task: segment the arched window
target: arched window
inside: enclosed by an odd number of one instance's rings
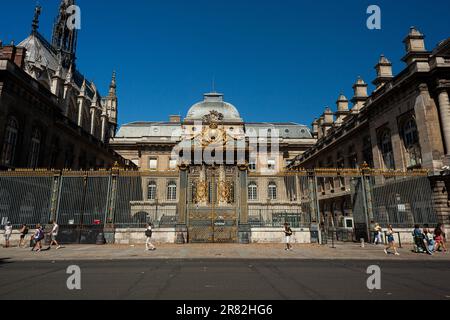
[[[421,165],[422,162],[420,145],[419,141],[419,137],[416,123],[414,119],[410,119],[405,122],[402,128],[403,136],[403,140],[405,147],[407,155],[407,166],[408,168],[417,166]]]
[[[350,145],[348,151],[348,163],[350,168],[352,169],[356,169],[358,166],[358,158],[356,150],[354,145]]]
[[[258,198],[258,187],[256,183],[255,182],[251,182],[248,187],[248,199],[251,201],[256,201]]]
[[[167,193],[167,200],[170,201],[175,201],[177,198],[177,184],[175,182],[171,182],[168,184]]]
[[[10,166],[14,165],[16,149],[17,148],[18,134],[19,128],[17,120],[14,118],[10,118],[7,123],[5,135],[3,145],[1,160],[1,164],[6,166]]]
[[[380,149],[382,156],[385,168],[386,169],[395,169],[395,163],[394,159],[392,143],[391,138],[391,134],[390,130],[384,130],[381,134],[379,140]]]
[[[270,200],[277,200],[277,186],[275,182],[270,182],[268,188],[268,196]]]
[[[155,181],[150,181],[148,187],[148,200],[154,201],[155,199],[156,201],[157,191],[157,185]]]
[[[39,163],[39,159],[41,143],[41,133],[39,129],[35,128],[32,136],[30,148],[30,153],[28,167],[31,168],[35,168],[37,167]]]

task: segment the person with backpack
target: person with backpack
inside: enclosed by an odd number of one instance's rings
[[[292,251],[291,238],[293,236],[293,232],[289,224],[287,223],[286,222],[284,226],[285,228],[284,232],[285,236],[285,240],[286,246],[285,250],[288,251]]]
[[[42,246],[41,241],[45,238],[45,234],[43,229],[41,225],[39,223],[36,228],[35,234],[33,236],[34,243],[33,247],[31,251],[33,252],[37,246],[38,250],[37,248],[36,252],[41,252],[42,248]]]
[[[19,229],[20,235],[19,249],[20,248],[25,247],[26,244],[25,239],[29,232],[29,229],[26,224],[23,224],[20,230]]]
[[[153,225],[151,224],[147,224],[146,227],[145,235],[146,237],[146,251],[155,251],[156,249],[156,248],[152,243]]]

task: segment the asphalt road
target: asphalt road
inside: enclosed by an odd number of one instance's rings
[[[160,260],[130,261],[48,262],[10,262],[6,260],[0,260],[0,300],[34,299],[57,300],[73,299],[168,300],[247,300],[352,299],[409,299],[450,300],[450,268],[448,262],[384,261],[379,263],[372,261],[266,260],[251,261],[245,260]],[[371,291],[367,289],[367,268],[373,264],[380,265],[382,290]],[[78,265],[81,270],[81,290],[68,291],[66,283],[69,276],[66,271],[70,265]]]

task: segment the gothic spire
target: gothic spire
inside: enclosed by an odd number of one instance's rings
[[[62,0],[59,8],[59,12],[54,24],[52,39],[52,44],[54,48],[58,51],[62,58],[64,67],[69,68],[71,64],[74,64],[75,60],[76,47],[77,41],[77,32],[76,28],[69,28],[67,21],[72,17],[69,8],[75,4],[75,0]]]
[[[68,84],[72,83],[73,75],[72,64],[71,66],[70,64],[69,69],[66,75],[66,84]]]
[[[116,94],[116,90],[117,86],[116,81],[116,73],[117,72],[113,71],[112,78],[109,89],[109,95],[111,96],[115,96]]]
[[[39,27],[39,18],[42,10],[41,6],[37,5],[35,8],[34,18],[32,24],[32,34],[35,34],[37,31]]]

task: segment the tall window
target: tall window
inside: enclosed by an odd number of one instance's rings
[[[345,167],[345,161],[343,156],[341,152],[340,151],[337,155],[337,168],[342,169],[346,168]],[[339,176],[339,185],[341,188],[345,187],[345,177],[341,176]]]
[[[150,181],[148,187],[148,200],[152,201],[156,200],[157,190],[157,186],[155,181]]]
[[[169,160],[169,169],[171,170],[175,170],[177,169],[178,161],[176,159],[173,159]]]
[[[395,169],[395,163],[394,159],[392,143],[391,138],[391,134],[390,130],[385,130],[381,133],[380,138],[380,148],[385,168],[388,169]]]
[[[29,161],[28,166],[30,168],[35,168],[37,167],[39,163],[39,159],[41,143],[41,133],[39,129],[35,128],[32,135],[30,153]]]
[[[19,128],[17,120],[14,118],[10,118],[8,121],[5,134],[1,159],[1,164],[7,166],[12,166],[14,163],[18,137],[18,132]]]
[[[363,138],[363,160],[370,166],[368,167],[373,167],[373,158],[371,137],[367,136]]]
[[[51,150],[50,163],[50,168],[56,168],[57,166],[57,161],[60,153],[59,148],[59,140],[58,138],[54,138],[52,142]]]
[[[348,163],[351,169],[356,169],[358,165],[358,159],[357,154],[355,148],[355,146],[351,145],[348,150],[348,155],[349,155],[348,159]]]
[[[268,188],[268,196],[270,200],[277,200],[277,186],[275,182],[270,182]]]
[[[65,152],[64,167],[64,168],[69,169],[70,169],[73,167],[74,157],[74,147],[73,145],[69,145],[66,150]]]
[[[158,162],[156,158],[151,158],[149,161],[149,169],[153,171],[156,171],[158,166]]]
[[[256,183],[255,182],[251,182],[248,187],[248,199],[251,201],[256,201],[258,198],[258,188]]]
[[[170,201],[175,201],[177,198],[177,184],[175,182],[171,182],[168,184],[167,195],[167,200]]]
[[[403,139],[407,154],[407,168],[418,166],[422,164],[421,151],[418,132],[416,123],[414,119],[410,119],[402,126],[403,135]]]

